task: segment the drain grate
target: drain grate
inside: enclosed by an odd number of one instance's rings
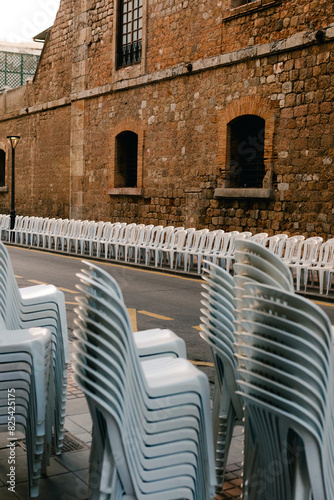
[[[62,450],[62,454],[80,450],[88,449],[88,446],[82,441],[77,438],[67,431],[64,433],[64,437]],[[26,440],[20,440],[16,442],[25,450],[26,450]],[[52,444],[51,452],[51,456],[54,456],[55,454],[54,446]]]

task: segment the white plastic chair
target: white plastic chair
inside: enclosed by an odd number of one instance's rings
[[[287,264],[290,269],[291,269],[292,273],[296,275],[296,290],[299,291],[301,284],[301,278],[306,291],[308,268],[313,265],[314,265],[320,245],[322,241],[322,238],[315,238],[311,237],[301,242],[298,248],[298,252],[295,260]]]
[[[190,247],[183,250],[182,251],[184,262],[184,271],[191,271],[193,267],[194,263],[194,258],[197,254],[204,246],[206,242],[207,235],[210,231],[206,228],[204,229],[198,230],[194,232]]]
[[[319,291],[320,295],[323,295],[324,285],[326,288],[326,295],[329,291],[331,274],[333,272],[334,266],[334,238],[332,238],[321,244],[319,251],[318,257],[316,262],[311,264],[308,268],[308,274],[311,274],[313,285],[314,279],[314,274],[318,275]]]
[[[166,256],[170,266],[170,269],[173,269],[174,263],[174,258],[177,266],[177,257],[183,249],[187,235],[186,230],[182,229],[178,229],[172,233],[172,235],[169,246],[166,248],[161,247],[160,252],[160,267],[164,261]]]
[[[94,255],[98,256],[100,244],[101,240],[105,241],[106,233],[108,233],[111,223],[109,222],[105,222],[101,221],[97,223],[97,225],[95,235],[93,236],[89,242],[89,255],[92,256]]]
[[[202,251],[198,253],[197,260],[198,258],[198,267],[197,271],[199,275],[201,272],[202,260],[211,260],[216,254],[221,246],[221,242],[224,232],[223,230],[215,230],[210,233],[207,238],[206,244]]]
[[[146,243],[149,241],[151,232],[154,226],[152,225],[138,225],[132,239],[129,243],[124,245],[124,258],[126,262],[134,257],[135,264],[137,262],[138,247],[146,246]]]
[[[294,263],[298,255],[299,249],[302,243],[305,239],[306,238],[302,235],[295,235],[297,236],[293,236],[286,239],[281,242],[282,248],[280,251],[283,262],[288,265],[290,263]]]
[[[203,277],[205,281],[202,304],[206,307],[201,309],[201,336],[211,348],[216,370],[216,377],[213,407],[213,419],[214,439],[216,451],[216,470],[218,486],[223,487],[228,455],[234,427],[243,424],[243,405],[240,397],[236,395],[237,387],[236,382],[237,378],[236,363],[234,359],[234,336],[235,306],[234,302],[235,294],[235,287],[232,277],[223,269],[208,261],[204,261],[207,267],[203,269],[204,273]]]
[[[145,250],[145,265],[150,265],[152,259],[155,254],[155,250],[160,246],[161,246],[167,236],[165,235],[172,232],[174,228],[173,226],[168,226],[164,228],[161,226],[156,226],[152,233],[152,240],[147,246]],[[155,262],[155,266],[157,265]]]
[[[36,498],[39,493],[39,481],[42,471],[48,463],[49,451],[45,448],[49,445],[48,438],[48,394],[52,361],[51,356],[52,352],[51,335],[47,329],[41,328],[35,328],[15,330],[7,330],[2,323],[0,331],[0,390],[4,397],[0,401],[0,430],[6,432],[8,436],[8,445],[16,439],[14,431],[23,431],[26,435],[29,494],[29,498]],[[15,436],[10,439],[10,435]]]
[[[52,334],[53,376],[53,387],[50,391],[50,410],[52,415],[51,419],[55,436],[55,450],[58,455],[61,450],[63,439],[65,417],[67,369],[69,358],[68,337],[64,294],[52,285],[40,285],[18,289],[7,250],[4,245],[0,242],[0,274],[2,285],[0,289],[0,316],[7,329],[15,330],[36,327],[48,328]]]
[[[4,214],[1,215],[0,228],[0,239],[1,241],[6,240],[4,241],[9,241],[9,235],[11,222],[10,217],[11,216]]]
[[[157,246],[152,249],[154,253],[154,264],[156,268],[160,260],[160,268],[165,261],[165,257],[168,255],[168,251],[171,249],[172,241],[175,242],[175,233],[180,231],[184,231],[184,227],[180,226],[175,228],[174,226],[166,226],[160,235],[160,239]]]
[[[268,233],[262,232],[263,233],[258,233],[254,235],[250,236],[250,240],[260,244],[264,244],[264,243],[268,237]]]
[[[151,251],[152,247],[159,241],[160,235],[163,230],[162,224],[157,226],[153,226],[151,230],[146,235],[142,242],[137,244],[135,248],[135,256],[134,258],[135,262],[140,264],[142,259],[147,266],[146,260],[148,260],[148,257],[146,258],[148,255],[148,252]]]
[[[45,228],[44,232],[41,233],[40,238],[40,244],[42,244],[42,247],[43,249],[48,248],[49,240],[50,235],[53,234],[54,230],[55,227],[57,223],[57,219],[53,218],[51,220],[50,218],[47,225]]]
[[[134,338],[139,356],[142,358],[167,356],[174,357],[182,357],[186,358],[186,349],[184,340],[177,336],[175,333],[168,329],[155,328],[155,329],[134,332]],[[109,289],[116,294],[119,299],[123,300],[123,296],[120,288],[115,281],[107,272],[90,262],[82,261],[85,265],[81,272],[87,275],[84,277],[87,283],[93,277],[95,281],[95,288],[107,299],[104,289]],[[76,311],[80,317],[80,312],[78,308]],[[80,279],[81,273],[76,274]]]
[[[79,300],[84,321],[78,319],[75,365],[75,377],[85,393],[93,416],[93,453],[91,457],[91,468],[95,480],[100,472],[100,483],[91,481],[95,497],[103,499],[107,494],[119,499],[124,495],[140,499],[213,498],[215,481],[214,472],[212,433],[207,381],[206,377],[184,359],[161,358],[140,362],[130,327],[130,320],[123,302],[109,290],[107,301],[96,295],[95,286],[81,278],[86,297]],[[91,333],[110,344],[102,349],[90,342]],[[106,425],[100,426],[98,415],[102,415]]]
[[[244,295],[241,299],[244,319],[239,321],[239,328],[235,336],[240,378],[239,382],[240,392],[245,402],[251,438],[256,454],[251,475],[245,481],[245,493],[250,500],[263,500],[269,498],[299,499],[310,498],[326,500],[332,498],[334,490],[334,477],[332,463],[334,438],[332,385],[333,371],[333,343],[332,328],[328,318],[320,308],[306,299],[269,286],[252,283],[244,284]],[[267,480],[273,463],[279,467],[280,473]]]
[[[102,246],[104,243],[105,258],[110,258],[115,257],[116,247],[118,241],[122,239],[127,225],[126,223],[116,223],[113,227],[108,239],[104,242],[101,242]]]
[[[0,227],[0,235],[1,235],[0,239],[6,241],[15,242],[16,240],[16,232],[20,231],[24,221],[23,220],[23,216],[16,216],[15,220],[15,224],[13,229],[10,229],[10,225],[7,226],[7,220],[10,221],[9,217],[7,219],[2,214],[1,218]]]

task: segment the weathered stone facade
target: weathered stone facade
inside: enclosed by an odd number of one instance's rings
[[[0,95],[0,148],[7,148],[5,138],[12,133],[22,137],[16,151],[16,212],[21,214],[127,221],[242,230],[298,233],[328,237],[333,232],[334,152],[334,21],[332,0],[259,0],[237,7],[235,0],[143,0],[143,50],[141,62],[117,69],[115,58],[118,4],[112,0],[62,0],[58,14],[46,42],[33,83]],[[228,181],[230,139],[229,122],[242,115],[256,115],[265,121],[264,150],[265,175],[261,189],[230,189]],[[115,137],[123,130],[130,130],[138,134],[138,168],[136,188],[118,188],[115,184]],[[0,192],[0,212],[9,212],[10,193]],[[7,185],[10,186],[10,155],[7,149]],[[249,146],[256,149],[254,141]]]

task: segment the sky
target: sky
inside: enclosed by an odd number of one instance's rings
[[[0,0],[0,40],[5,40],[11,42],[31,42],[33,37],[52,25],[59,6],[60,0]]]

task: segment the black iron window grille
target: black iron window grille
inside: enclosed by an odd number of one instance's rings
[[[5,170],[6,162],[6,154],[4,150],[0,149],[0,187],[6,186],[5,185],[5,174],[6,168]]]
[[[227,178],[229,187],[246,188],[261,188],[265,174],[264,140],[265,128],[265,120],[255,115],[244,115],[235,119],[229,124],[230,144],[229,150],[230,150],[229,166]]]
[[[137,187],[138,145],[138,136],[136,133],[129,131],[124,131],[116,136],[116,158],[115,181],[115,187]]]
[[[118,49],[118,65],[119,67],[137,63],[141,61],[142,49],[142,17],[143,13],[142,0],[121,0],[120,17],[120,23]]]

